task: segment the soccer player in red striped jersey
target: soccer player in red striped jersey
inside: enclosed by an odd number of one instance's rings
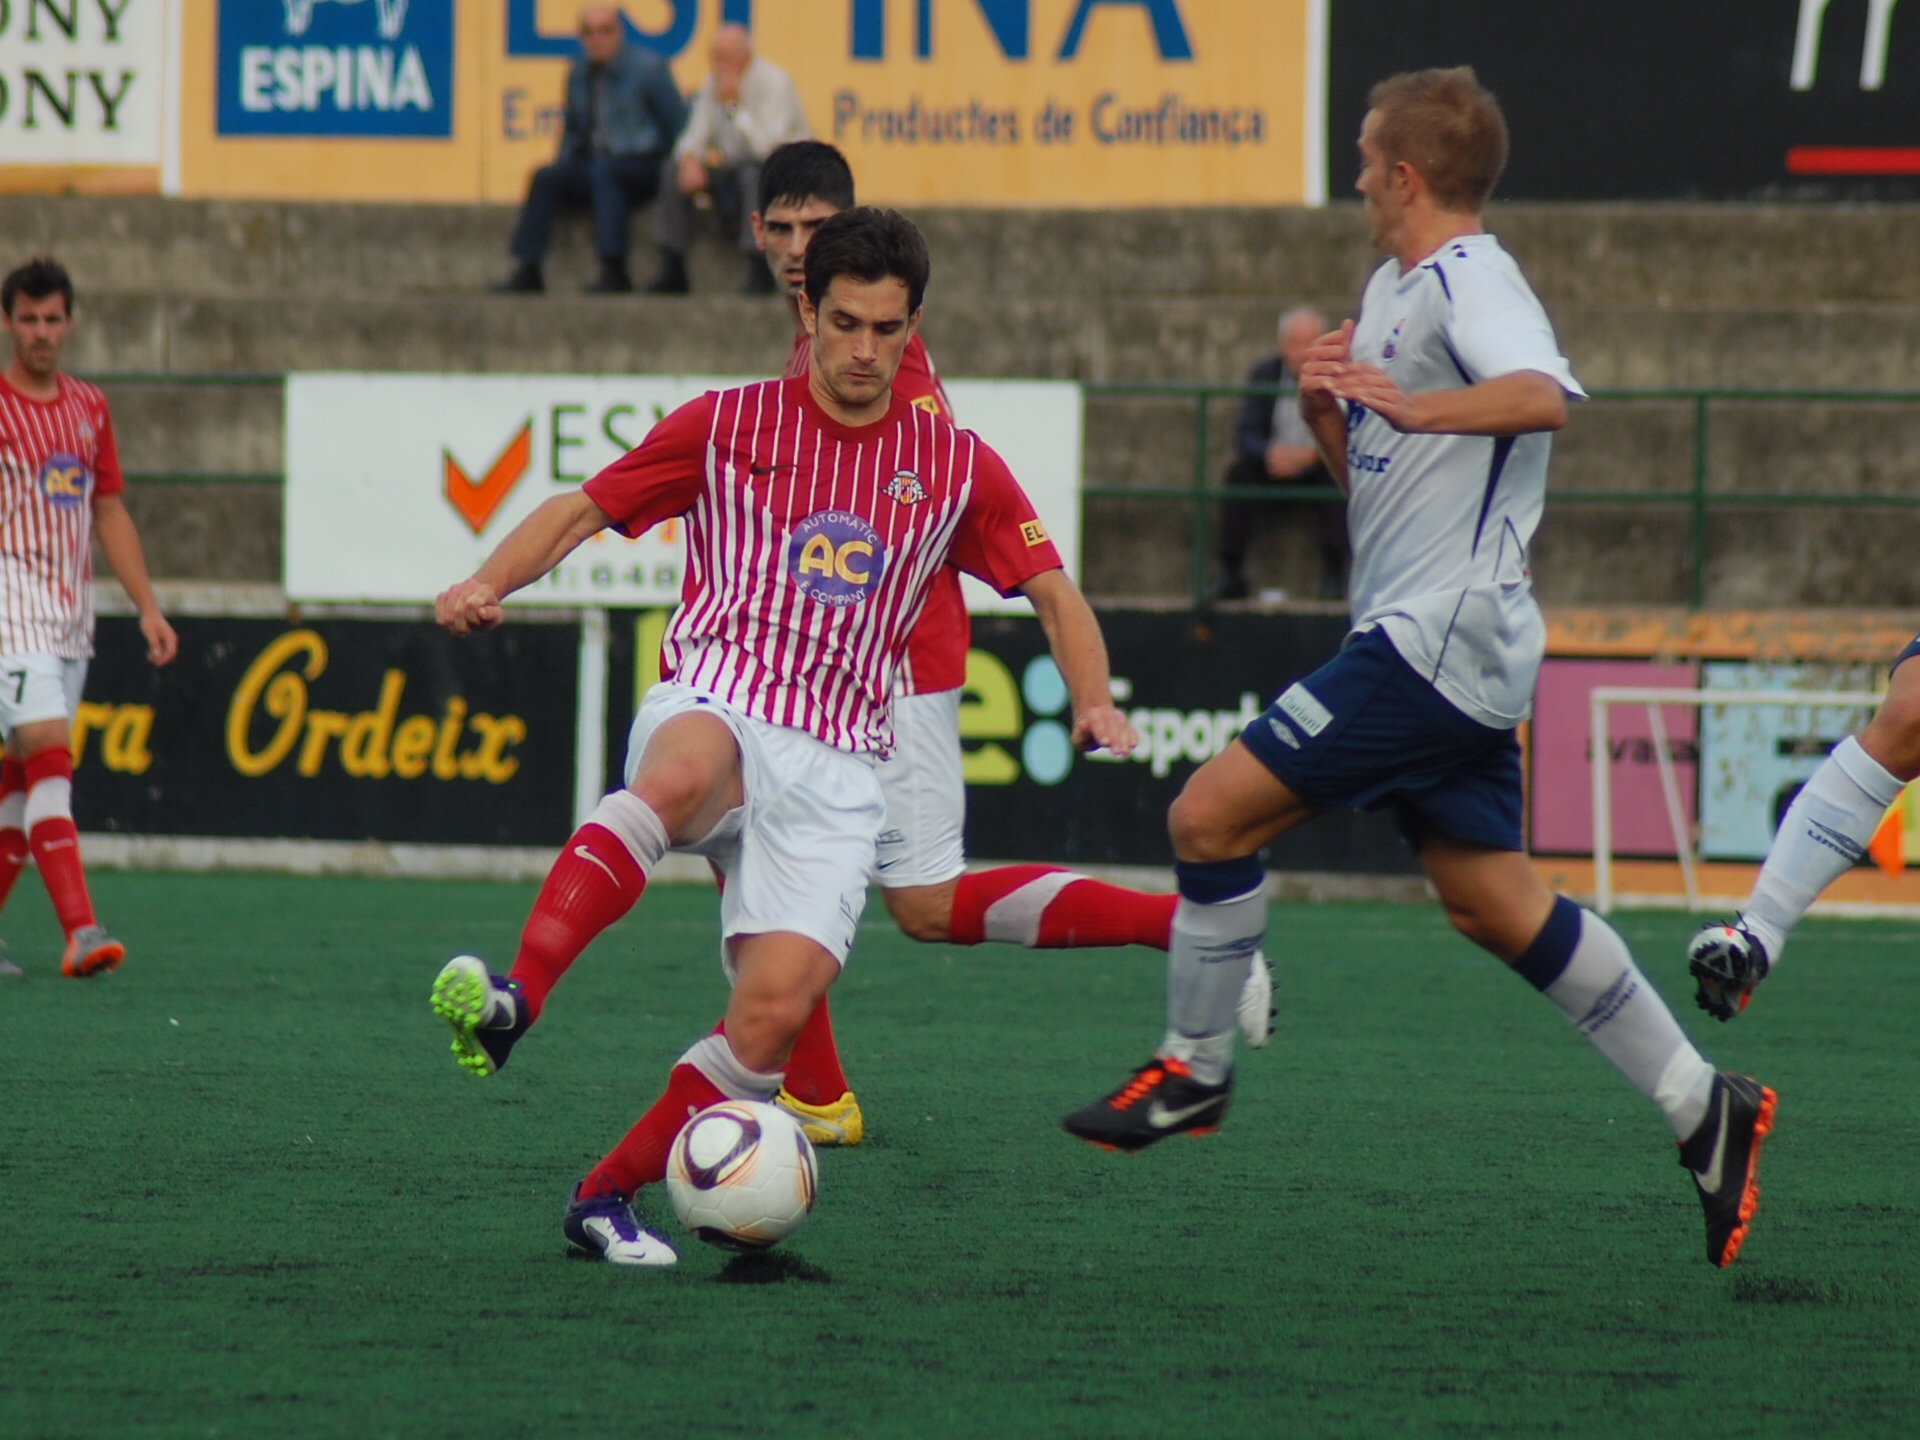
[[[823,225],[809,247],[801,312],[815,343],[808,375],[704,395],[659,422],[640,445],[571,495],[550,500],[511,533],[473,578],[449,588],[436,603],[440,622],[456,635],[502,622],[502,597],[536,580],[585,539],[610,525],[635,535],[672,516],[688,525],[683,602],[665,632],[661,683],[649,690],[630,733],[626,788],[607,797],[564,847],[534,907],[509,976],[492,976],[475,956],[455,957],[434,982],[432,1008],[453,1027],[455,1058],[475,1075],[498,1068],[585,944],[632,907],[667,848],[706,855],[722,868],[722,961],[733,987],[722,1026],[684,1052],[659,1100],[575,1189],[563,1228],[576,1249],[619,1264],[670,1265],[674,1250],[635,1219],[634,1193],[664,1177],[668,1148],[691,1115],[724,1099],[772,1100],[796,1038],[839,973],[857,930],[885,811],[874,765],[894,744],[889,709],[908,636],[946,562],[1033,602],[1073,701],[1075,743],[1128,754],[1136,737],[1109,697],[1107,656],[1097,623],[1006,465],[977,437],[911,405],[890,388],[918,322],[929,266],[920,232],[896,213],[853,209]]]
[[[13,356],[0,381],[0,728],[6,735],[5,759],[0,761],[0,906],[4,903],[31,853],[66,937],[61,971],[76,978],[111,971],[124,957],[124,947],[95,920],[72,818],[70,732],[93,646],[91,541],[95,537],[135,606],[153,664],[166,665],[177,652],[177,638],[154,599],[137,532],[121,497],[124,488],[108,408],[99,389],[59,372],[60,353],[72,330],[73,288],[66,271],[49,260],[32,260],[0,281],[0,305]],[[0,967],[16,977],[21,971],[0,955]]]
[[[889,911],[906,935],[923,942],[974,945],[991,939],[1045,949],[1141,944],[1165,951],[1178,896],[1134,892],[1052,865],[1009,866],[967,873],[964,850],[965,800],[958,717],[971,631],[957,569],[950,564],[938,573],[908,640],[892,699],[896,747],[878,770],[889,818],[879,840],[876,876]],[[840,151],[821,141],[801,141],[775,149],[762,168],[755,231],[776,280],[795,306],[795,338],[785,376],[807,374],[813,343],[799,310],[809,238],[826,219],[854,205],[854,179]],[[778,1102],[798,1118],[816,1145],[857,1145],[865,1132],[861,1110],[840,1065],[825,999],[796,1042]],[[923,340],[913,335],[892,385],[895,395],[951,422],[954,414]],[[1271,1030],[1271,980],[1263,957],[1250,970],[1239,1013],[1248,1043],[1263,1046]]]

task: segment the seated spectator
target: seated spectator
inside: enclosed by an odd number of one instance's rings
[[[1309,309],[1296,309],[1280,316],[1277,352],[1255,363],[1246,377],[1248,385],[1281,386],[1278,397],[1249,393],[1243,401],[1235,433],[1236,458],[1224,478],[1227,488],[1254,489],[1283,485],[1333,487],[1335,482],[1321,462],[1313,436],[1300,415],[1295,377],[1308,348],[1326,328],[1324,318]],[[1222,572],[1211,593],[1216,600],[1244,599],[1251,591],[1243,569],[1247,548],[1264,515],[1275,516],[1282,507],[1270,501],[1238,500],[1221,504],[1216,546]],[[1332,500],[1285,508],[1313,510],[1321,565],[1320,596],[1331,600],[1344,597],[1350,556],[1344,501]]]
[[[572,63],[567,79],[563,128],[556,161],[535,171],[510,247],[518,264],[497,290],[532,293],[544,290],[542,266],[557,208],[562,204],[590,204],[594,214],[598,277],[585,288],[594,293],[628,292],[634,288],[627,266],[629,209],[647,204],[658,191],[663,163],[685,119],[685,105],[665,62],[650,51],[624,44],[620,11],[609,5],[587,5],[579,14],[581,57]]]
[[[738,23],[720,26],[711,44],[711,72],[693,99],[689,121],[674,150],[675,183],[665,185],[655,215],[655,240],[662,253],[662,269],[648,290],[658,294],[686,294],[690,288],[686,264],[694,207],[703,204],[713,207],[724,234],[731,235],[746,258],[746,292],[771,295],[776,286],[759,250],[750,221],[758,196],[760,164],[781,144],[811,138],[811,131],[795,85],[784,71],[754,54],[748,31]]]

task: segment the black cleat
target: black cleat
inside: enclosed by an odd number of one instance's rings
[[[1758,1204],[1757,1168],[1761,1145],[1773,1126],[1777,1103],[1777,1093],[1748,1077],[1720,1071],[1715,1080],[1706,1117],[1694,1135],[1680,1145],[1680,1162],[1693,1176],[1705,1214],[1707,1255],[1710,1263],[1723,1269],[1735,1259],[1746,1237]]]
[[[1689,969],[1697,983],[1696,1004],[1724,1023],[1745,1009],[1756,986],[1767,976],[1771,965],[1765,947],[1737,918],[1730,924],[1713,923],[1703,927],[1690,941],[1687,952]]]
[[[1187,1065],[1178,1059],[1155,1057],[1135,1071],[1131,1079],[1117,1091],[1063,1117],[1062,1126],[1069,1134],[1103,1148],[1135,1152],[1175,1133],[1207,1134],[1219,1126],[1230,1101],[1231,1077],[1216,1086],[1196,1081]]]

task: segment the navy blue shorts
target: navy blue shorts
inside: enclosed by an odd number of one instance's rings
[[[1402,831],[1417,850],[1423,837],[1436,833],[1473,844],[1513,851],[1523,850],[1520,752],[1513,730],[1485,726],[1460,711],[1406,663],[1383,632],[1374,629],[1353,640],[1337,657],[1285,692],[1240,735],[1243,742],[1292,792],[1318,808],[1395,809]]]
[[[1890,672],[1908,659],[1920,653],[1920,636],[1916,636],[1897,656],[1890,667]]]

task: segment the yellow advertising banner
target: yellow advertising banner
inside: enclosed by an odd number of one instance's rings
[[[1325,0],[626,0],[627,40],[666,55],[684,92],[704,78],[711,33],[726,20],[748,24],[758,52],[795,78],[815,133],[848,153],[866,199],[889,203],[1001,206],[1121,206],[1315,203]],[[377,200],[518,200],[531,170],[553,158],[579,0],[182,0],[178,131],[167,161],[167,189],[188,196]]]

